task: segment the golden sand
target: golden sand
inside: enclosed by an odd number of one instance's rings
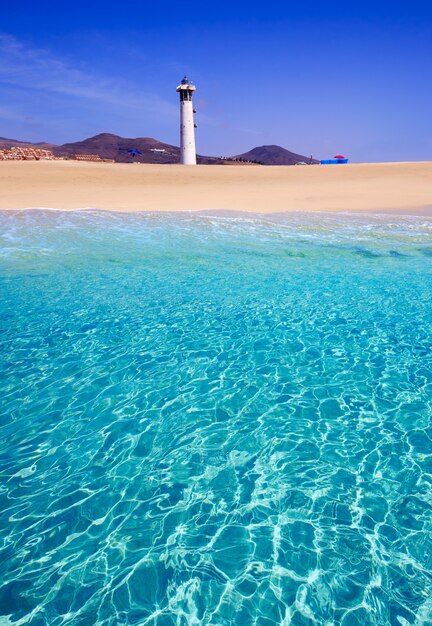
[[[96,208],[119,211],[152,210],[168,211],[209,209],[266,212],[301,211],[385,211],[432,214],[432,162],[357,164],[325,166],[196,166],[87,163],[71,161],[0,162],[0,208],[23,208],[38,207],[67,209]]]

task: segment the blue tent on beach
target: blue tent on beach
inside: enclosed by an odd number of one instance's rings
[[[329,159],[321,160],[320,163],[323,164],[345,164],[349,162],[348,158],[347,158],[342,155],[336,155],[333,159]]]

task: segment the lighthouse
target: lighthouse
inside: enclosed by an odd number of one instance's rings
[[[194,113],[192,102],[193,93],[196,89],[192,82],[185,76],[176,90],[180,95],[180,164],[195,165],[196,161],[195,134]]]

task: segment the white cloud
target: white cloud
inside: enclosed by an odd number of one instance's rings
[[[58,57],[46,49],[29,47],[10,35],[0,34],[0,82],[7,86],[22,88],[28,90],[36,90],[48,94],[68,96],[92,103],[102,103],[107,106],[150,113],[155,113],[166,118],[172,118],[177,115],[177,108],[173,102],[165,101],[152,92],[151,98],[134,84],[117,77],[106,77],[96,76],[77,68],[69,61]]]

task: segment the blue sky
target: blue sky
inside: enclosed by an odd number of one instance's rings
[[[356,161],[405,160],[432,160],[432,2],[378,2],[347,0],[296,2],[208,1],[124,2],[26,0],[2,7],[0,42],[0,136],[26,140],[59,143],[78,140],[105,131],[132,137],[149,136],[178,145],[178,105],[175,87],[186,72],[196,83],[197,147],[200,154],[227,155],[243,152],[257,145],[275,143],[294,151],[323,158],[342,152]]]

